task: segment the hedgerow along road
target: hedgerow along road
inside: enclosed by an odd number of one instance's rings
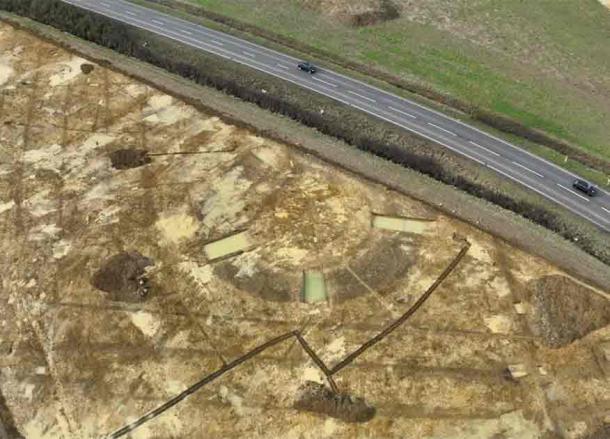
[[[298,70],[297,65],[301,60],[275,50],[151,9],[122,0],[61,0],[65,2],[171,39],[198,49],[244,65],[292,83],[328,97],[409,131],[438,144],[522,185],[573,212],[606,232],[610,232],[610,194],[602,189],[596,197],[589,197],[573,189],[572,182],[578,177],[570,172],[484,131],[412,101],[390,93],[363,82],[322,67],[313,75]]]

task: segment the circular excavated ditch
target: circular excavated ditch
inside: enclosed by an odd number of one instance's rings
[[[255,219],[249,224],[248,233],[256,239],[257,248],[237,257],[214,263],[215,274],[237,288],[267,300],[276,301],[299,300],[304,282],[304,272],[312,271],[321,272],[325,278],[328,295],[336,303],[366,294],[373,290],[381,294],[389,292],[407,273],[413,262],[414,249],[418,239],[412,234],[383,231],[371,228],[371,203],[367,194],[352,187],[332,183],[305,172],[284,181],[281,190],[274,191],[257,203],[257,213]]]
[[[112,300],[128,302],[138,302],[144,300],[149,294],[150,287],[148,278],[145,276],[146,272],[146,268],[154,264],[152,260],[142,255],[136,251],[129,251],[116,254],[103,262],[101,267],[92,277],[91,282],[94,287],[109,294],[109,298]]]
[[[533,332],[538,337],[542,344],[552,348],[558,348],[569,344],[600,328],[610,324],[610,301],[592,291],[588,288],[566,277],[558,275],[550,275],[531,282],[528,289],[533,310],[530,316],[530,324]]]

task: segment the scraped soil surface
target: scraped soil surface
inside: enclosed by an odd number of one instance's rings
[[[371,420],[375,415],[376,409],[368,404],[363,399],[344,394],[338,394],[318,383],[309,381],[301,387],[299,397],[294,405],[295,409],[321,414],[348,422],[366,422]]]
[[[581,338],[594,331],[610,324],[610,302],[587,288],[563,276],[553,275],[541,278],[530,285],[531,301],[535,311],[531,316],[532,329],[544,345],[554,348],[565,346]]]
[[[94,275],[92,279],[92,284],[98,289],[110,294],[112,300],[131,302],[135,302],[143,300],[148,294],[149,287],[148,283],[148,279],[144,276],[146,267],[153,265],[153,261],[143,256],[137,251],[119,253],[108,259]]]
[[[113,168],[120,170],[135,168],[146,165],[151,162],[151,158],[148,155],[148,151],[136,149],[120,149],[109,154]]]
[[[26,438],[85,438],[105,436],[165,403],[193,383],[281,335],[300,330],[313,351],[329,366],[336,364],[404,313],[434,282],[464,245],[453,237],[463,236],[472,244],[466,257],[410,320],[334,377],[343,391],[367,399],[363,401],[313,385],[299,398],[298,387],[309,381],[323,383],[324,375],[295,340],[287,339],[257,355],[209,385],[134,431],[133,438],[253,438],[346,439],[370,437],[404,439],[549,438],[548,424],[567,432],[577,424],[581,437],[597,431],[610,403],[610,363],[605,354],[610,325],[561,350],[534,345],[514,302],[532,303],[522,293],[539,279],[559,273],[557,268],[424,204],[244,128],[235,127],[217,115],[202,112],[154,88],[98,64],[87,76],[80,67],[88,61],[6,25],[0,27],[0,115],[13,121],[0,126],[0,226],[0,388],[8,410],[0,414]],[[252,245],[244,252],[209,262],[204,250],[208,243],[243,231]],[[425,232],[395,232],[371,226],[373,215],[434,219]],[[304,270],[323,272],[329,300],[312,304],[300,301]],[[154,160],[145,166],[118,172],[108,155],[117,149],[146,150]],[[143,163],[144,154],[117,153],[118,167]],[[522,365],[528,376],[507,381],[500,372],[511,365]],[[529,316],[538,310],[532,306],[522,307]]]

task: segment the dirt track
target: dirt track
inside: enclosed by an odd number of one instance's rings
[[[137,430],[134,437],[281,437],[423,437],[488,438],[503,431],[506,438],[536,438],[555,427],[567,437],[579,437],[598,428],[607,409],[610,367],[602,352],[610,336],[608,326],[558,350],[545,349],[529,329],[526,316],[534,311],[523,292],[528,284],[549,275],[563,275],[544,261],[520,251],[416,201],[347,174],[292,149],[202,113],[154,89],[98,66],[86,76],[82,71],[83,60],[3,25],[0,29],[0,49],[4,52],[1,103],[0,226],[3,282],[0,335],[1,389],[16,426],[28,437],[84,437],[107,433],[173,397],[203,376],[276,335],[299,328],[325,363],[334,364],[402,313],[433,282],[461,246],[453,235],[465,236],[473,245],[463,263],[408,323],[337,375],[338,386],[376,406],[377,416],[366,424],[351,425],[292,409],[299,385],[323,379],[306,354],[292,345],[278,346]],[[90,281],[110,256],[133,249],[155,261],[147,273],[154,293],[146,301],[130,304],[113,300]],[[204,245],[240,230],[248,230],[254,247],[216,263],[206,260]],[[321,269],[330,279],[327,303],[302,304],[299,294],[304,269]],[[371,213],[434,220],[424,233],[399,233],[371,228]],[[111,153],[125,149],[150,151],[150,163],[126,170],[112,167]],[[507,367],[521,364],[528,375],[513,380],[504,378]],[[378,271],[397,260],[409,262],[390,273]],[[284,301],[262,292],[283,291]],[[526,314],[519,313],[514,303],[519,301]]]

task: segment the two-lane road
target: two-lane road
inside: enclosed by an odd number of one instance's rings
[[[68,3],[152,32],[250,67],[319,93],[424,137],[476,162],[507,178],[520,184],[559,204],[606,231],[610,231],[610,194],[602,190],[597,197],[590,198],[572,189],[571,185],[576,176],[565,170],[518,147],[455,119],[411,101],[327,69],[322,69],[313,76],[297,70],[296,65],[300,60],[288,55],[194,23],[122,0],[62,0]]]

